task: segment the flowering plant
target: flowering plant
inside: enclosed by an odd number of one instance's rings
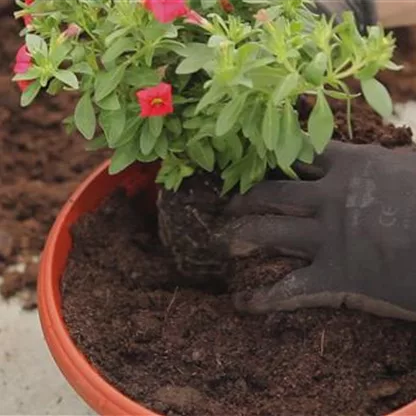
[[[392,104],[387,90],[375,77],[381,69],[399,69],[391,60],[394,49],[394,39],[377,26],[369,28],[367,37],[359,34],[352,13],[345,13],[341,23],[315,13],[312,0],[25,0],[16,0],[20,8],[15,17],[25,19],[25,44],[17,53],[14,79],[22,90],[21,105],[28,106],[43,88],[52,96],[63,90],[77,90],[81,94],[73,115],[67,122],[89,140],[88,149],[107,147],[114,149],[109,172],[117,173],[137,160],[143,162],[162,161],[157,181],[169,189],[177,190],[183,179],[198,170],[219,172],[224,182],[223,193],[239,184],[241,193],[263,179],[268,170],[279,168],[291,176],[296,176],[291,167],[296,159],[311,164],[315,154],[323,151],[334,132],[334,119],[327,97],[346,100],[348,110],[354,95],[350,93],[346,81],[350,76],[360,80],[364,96],[372,107],[384,117],[392,113]],[[316,101],[306,126],[302,128],[296,108],[299,96],[314,95]]]

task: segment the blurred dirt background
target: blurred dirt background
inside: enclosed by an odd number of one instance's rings
[[[0,290],[3,297],[9,297],[22,289],[28,289],[21,294],[24,307],[29,308],[36,306],[36,300],[33,295],[36,282],[39,257],[48,231],[63,203],[81,180],[104,159],[104,154],[87,152],[84,148],[85,140],[77,135],[67,135],[61,121],[71,113],[77,97],[69,94],[57,97],[43,96],[36,100],[35,104],[26,109],[20,107],[20,93],[16,85],[11,82],[11,72],[15,55],[23,40],[19,35],[23,22],[13,19],[14,0],[0,0],[0,276],[4,277]]]

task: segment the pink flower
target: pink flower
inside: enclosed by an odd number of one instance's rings
[[[172,113],[174,110],[173,105],[172,90],[172,86],[169,84],[163,82],[158,85],[154,87],[147,88],[137,92],[136,95],[139,103],[141,107],[141,112],[140,116],[144,118],[148,117],[161,116]]]
[[[205,25],[208,23],[207,20],[197,13],[196,11],[192,10],[188,10],[188,11],[185,17],[185,22],[187,23],[196,25],[201,26]]]
[[[27,14],[23,16],[24,23],[26,27],[30,25],[32,23],[33,19],[33,18],[31,14]],[[25,0],[25,4],[28,6],[29,6],[35,1],[33,0]]]
[[[26,45],[22,45],[19,49],[16,55],[16,61],[14,67],[14,72],[17,73],[26,73],[31,66],[32,61],[27,49]]]
[[[162,23],[169,23],[180,17],[185,16],[188,12],[188,8],[186,4],[185,0],[143,0],[143,4],[146,9],[152,12],[157,20]]]
[[[32,64],[32,60],[25,45],[23,45],[18,51],[16,55],[16,59],[15,64],[13,70],[15,74],[23,74],[27,72],[31,68]],[[32,82],[33,81],[27,80],[21,80],[16,82],[23,93]]]

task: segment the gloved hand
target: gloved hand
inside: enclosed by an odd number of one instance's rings
[[[252,293],[236,293],[235,304],[240,311],[258,313],[312,307],[338,307],[342,305],[378,315],[412,320],[416,320],[416,153],[409,152],[399,153],[373,145],[355,145],[332,142],[324,154],[316,160],[325,172],[324,177],[316,181],[263,181],[245,195],[238,195],[232,198],[226,210],[231,217],[227,226],[218,234],[216,243],[233,258],[245,257],[260,253],[274,255],[288,255],[311,260],[311,266],[293,272],[272,286],[259,288]]]
[[[325,14],[329,16],[335,15],[338,19],[335,19],[338,21],[344,11],[352,11],[355,16],[358,28],[361,33],[365,33],[366,27],[377,23],[376,12],[374,0],[317,0],[316,5],[319,13]]]

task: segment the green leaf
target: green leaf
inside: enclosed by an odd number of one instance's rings
[[[387,118],[391,116],[393,112],[393,105],[392,100],[388,91],[384,85],[374,78],[369,79],[361,81],[361,87],[366,100],[371,107],[383,117]]]
[[[392,71],[398,71],[402,70],[404,66],[403,65],[399,65],[392,61],[390,61],[386,64],[385,68]]]
[[[117,141],[108,144],[110,148],[117,148],[124,145],[133,140],[136,139],[138,140],[140,133],[140,128],[143,123],[143,119],[134,115],[133,117],[131,113],[126,113],[126,120],[125,127],[123,132]]]
[[[95,132],[96,126],[96,118],[93,106],[90,95],[86,92],[78,102],[75,111],[74,116],[75,124],[77,128],[85,138],[89,140],[93,138]]]
[[[332,98],[334,98],[338,100],[349,100],[360,97],[361,95],[360,93],[354,94],[347,94],[346,92],[342,92],[334,90],[329,90],[325,89],[324,91],[326,95]]]
[[[79,83],[77,78],[74,73],[68,70],[57,70],[54,74],[54,76],[65,84],[76,90],[79,88]]]
[[[120,172],[135,162],[137,157],[137,145],[135,141],[132,141],[116,149],[111,159],[109,170],[110,175],[114,175]]]
[[[215,122],[213,121],[209,121],[209,119],[206,119],[205,122],[200,124],[201,128],[195,133],[193,131],[193,136],[189,138],[188,143],[189,144],[195,143],[196,142],[204,138],[213,137],[215,136]]]
[[[279,138],[280,128],[281,112],[277,110],[272,101],[269,100],[263,120],[262,128],[262,132],[263,138],[265,145],[268,150],[273,150],[277,148]]]
[[[229,134],[231,135],[227,135],[227,139],[228,153],[232,161],[235,162],[241,159],[244,151],[239,135],[235,134]]]
[[[214,56],[214,53],[212,49],[207,47],[207,45],[203,44],[195,43],[197,44],[188,44],[187,47],[180,51],[182,55],[187,57],[177,66],[176,71],[177,74],[189,74],[194,73],[204,68],[206,64],[213,60]]]
[[[279,144],[275,152],[279,165],[282,169],[286,169],[291,166],[298,156],[303,146],[303,142],[302,133],[297,112],[296,112],[288,100],[285,105],[281,123],[281,130]]]
[[[256,151],[255,147],[250,147],[248,151],[246,156],[243,161],[243,166],[240,184],[240,193],[244,194],[256,183],[263,179],[266,171],[267,165],[267,160],[259,158]]]
[[[99,122],[105,134],[108,143],[111,149],[112,148],[118,147],[118,142],[124,131],[126,122],[126,114],[123,108],[115,111],[103,111],[100,113]]]
[[[176,74],[182,75],[185,74],[191,74],[197,72],[203,68],[211,59],[207,59],[207,57],[201,56],[194,56],[196,57],[192,57],[186,58],[180,63],[176,69]]]
[[[204,10],[212,8],[217,4],[217,0],[201,0],[201,5]]]
[[[323,92],[319,89],[316,103],[308,121],[308,130],[312,144],[318,154],[322,153],[333,136],[334,128],[334,117],[331,109]]]
[[[364,68],[355,75],[356,78],[362,81],[374,78],[380,70],[380,66],[378,62],[371,62],[373,63],[368,63]]]
[[[272,97],[274,105],[279,105],[283,101],[292,94],[298,85],[300,78],[299,73],[291,73],[285,77],[275,90]]]
[[[106,51],[102,57],[102,61],[104,65],[106,65],[113,61],[123,54],[129,51],[134,51],[136,46],[135,42],[133,39],[125,37],[121,37],[114,42]]]
[[[53,49],[52,48],[50,53],[49,58],[53,63],[55,67],[59,67],[60,65],[67,57],[72,48],[71,44],[65,43],[61,43],[63,44],[56,45]]]
[[[262,116],[264,111],[263,105],[257,99],[252,106],[246,106],[245,112],[242,115],[241,120],[242,124],[242,128],[244,136],[248,138],[259,134],[260,126],[259,120],[262,120]]]
[[[93,151],[98,150],[104,148],[106,148],[108,145],[105,135],[100,135],[87,142],[86,143],[85,149],[88,151]]]
[[[156,179],[156,183],[163,184],[166,189],[176,192],[179,188],[184,178],[191,176],[194,172],[194,168],[186,165],[181,161],[177,159],[170,155],[170,159],[165,159],[160,170],[159,171]]]
[[[113,32],[106,37],[104,41],[106,47],[108,47],[118,38],[122,36],[129,31],[129,28],[122,28]]]
[[[320,85],[323,83],[325,74],[327,69],[327,65],[328,59],[327,55],[323,52],[319,52],[312,61],[306,68],[303,75],[307,81],[315,85]]]
[[[149,118],[144,124],[142,128],[140,139],[140,150],[146,157],[146,155],[150,155],[153,150],[154,149],[157,142],[159,136],[154,135],[152,131],[150,120]]]
[[[31,67],[27,72],[23,73],[19,73],[15,75],[12,79],[12,81],[25,80],[31,80],[36,79],[40,77],[42,72],[40,68],[36,67]]]
[[[154,148],[155,153],[162,159],[165,159],[168,153],[169,142],[168,141],[166,134],[162,133],[157,140],[157,142]]]
[[[247,99],[248,93],[244,93],[235,95],[233,99],[228,103],[225,106],[222,110],[218,118],[216,126],[216,135],[220,136],[224,135],[230,131],[234,126],[237,122],[240,114],[243,110],[246,99]]]
[[[101,109],[106,110],[112,111],[119,110],[121,106],[118,97],[117,93],[115,91],[109,95],[101,101],[100,101],[96,103]]]
[[[212,172],[214,168],[215,162],[215,156],[214,151],[211,145],[208,140],[202,140],[195,143],[188,145],[187,152],[191,159],[208,172]]]
[[[241,178],[243,165],[241,160],[226,168],[222,173],[220,177],[224,180],[223,187],[221,194],[223,196],[235,187]]]
[[[226,92],[226,91],[223,86],[214,83],[208,91],[201,99],[199,102],[195,111],[195,115],[199,113],[203,110],[209,105],[215,103],[219,103],[221,99],[225,96]]]
[[[124,81],[129,85],[133,86],[137,89],[154,86],[160,82],[160,77],[157,72],[148,68],[143,68],[133,67],[135,68],[130,68],[125,72],[125,76]]]
[[[153,162],[159,158],[155,151],[151,151],[150,154],[147,155],[143,154],[139,149],[136,155],[136,158],[137,160],[144,163],[148,163]]]
[[[252,80],[255,89],[262,89],[269,90],[271,85],[280,85],[285,77],[285,74],[281,72],[278,68],[264,67],[260,67],[249,71],[246,75]]]
[[[47,89],[47,93],[53,96],[55,96],[62,91],[63,87],[63,83],[57,79],[53,79],[49,84],[48,88]]]
[[[22,107],[26,107],[31,104],[38,94],[40,92],[41,88],[40,82],[37,79],[35,82],[31,83],[23,93],[22,92],[20,103]]]
[[[171,117],[167,119],[166,119],[165,123],[166,127],[174,136],[174,137],[178,137],[182,132],[182,125],[180,120],[176,117]]]
[[[125,71],[125,66],[121,65],[107,72],[100,72],[97,76],[95,82],[95,94],[94,98],[96,102],[100,101],[113,92],[117,87],[120,83],[123,78]]]
[[[193,130],[198,129],[204,126],[204,119],[201,117],[194,117],[188,119],[183,122],[183,128],[186,130]]]
[[[75,73],[79,73],[89,75],[93,75],[93,71],[90,65],[86,62],[80,62],[78,63],[73,65],[68,69],[71,71]]]
[[[159,137],[162,131],[164,124],[164,117],[150,117],[148,120],[150,132],[155,138]]]
[[[304,137],[303,146],[301,152],[299,153],[298,160],[305,163],[310,164],[313,162],[315,156],[314,149],[313,145],[310,142],[308,137]]]
[[[27,34],[25,38],[25,42],[28,50],[31,55],[35,55],[39,53],[45,57],[47,56],[48,52],[48,48],[47,44],[44,39],[37,35],[33,34]]]

